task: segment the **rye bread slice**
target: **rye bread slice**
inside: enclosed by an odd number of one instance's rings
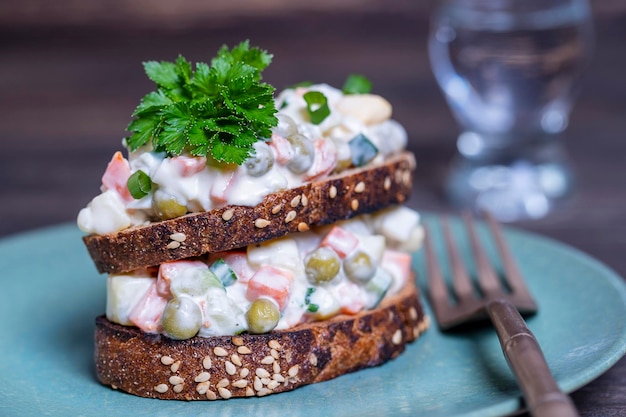
[[[99,272],[104,273],[120,273],[167,262],[246,246],[295,232],[307,231],[311,226],[327,224],[384,208],[391,205],[403,203],[410,195],[415,161],[412,152],[403,152],[378,165],[365,168],[348,170],[340,174],[266,196],[260,204],[254,207],[238,206],[228,206],[207,212],[189,214],[178,218],[152,223],[146,226],[135,227],[111,234],[85,236],[83,240]]]
[[[97,375],[101,383],[137,396],[164,399],[189,400],[209,400],[266,395],[291,390],[304,385],[328,380],[363,368],[377,366],[396,357],[428,327],[428,320],[421,307],[414,282],[410,281],[399,294],[386,298],[379,307],[353,316],[341,315],[326,321],[300,325],[292,329],[257,335],[248,334],[207,338],[197,337],[188,340],[176,341],[160,335],[147,334],[134,327],[126,327],[112,323],[102,316],[96,319],[95,343],[95,359]]]

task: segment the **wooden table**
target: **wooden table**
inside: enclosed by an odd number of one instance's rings
[[[231,45],[246,38],[276,54],[274,60],[264,79],[279,88],[304,80],[322,81],[340,85],[348,73],[362,72],[374,81],[375,91],[387,97],[394,104],[395,118],[406,126],[418,163],[416,183],[410,205],[421,210],[444,212],[452,211],[441,195],[441,184],[453,153],[457,129],[430,72],[426,51],[427,20],[421,15],[393,12],[297,15],[259,18],[249,17],[220,22],[209,20],[164,30],[101,26],[92,27],[0,28],[0,194],[0,236],[74,219],[77,213],[97,192],[101,174],[112,153],[118,149],[131,113],[140,98],[151,88],[139,63],[151,59],[174,59],[180,52],[193,61],[208,60],[223,42]],[[576,195],[569,204],[540,221],[517,223],[517,227],[554,238],[585,251],[626,277],[626,83],[623,78],[626,73],[626,15],[603,16],[597,26],[597,52],[572,117],[566,142],[578,179]],[[572,394],[582,416],[626,416],[626,360],[622,360],[602,376]]]

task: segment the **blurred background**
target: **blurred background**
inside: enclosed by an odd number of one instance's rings
[[[208,61],[222,44],[234,45],[245,38],[274,54],[274,61],[264,73],[264,79],[279,89],[304,80],[341,85],[348,73],[361,72],[373,81],[375,93],[385,96],[394,106],[394,117],[406,127],[417,162],[415,188],[409,205],[423,211],[452,212],[441,187],[454,151],[459,130],[430,70],[427,49],[429,2],[414,0],[262,0],[197,1],[189,0],[58,0],[1,0],[0,13],[0,236],[74,220],[78,212],[98,191],[101,176],[113,152],[118,150],[131,114],[142,96],[153,88],[140,63],[147,60],[173,60],[180,53],[192,61]],[[592,6],[596,29],[596,49],[565,135],[566,147],[577,177],[577,191],[567,204],[540,220],[518,222],[515,226],[555,238],[599,258],[623,276],[626,272],[626,84],[626,1],[594,0]],[[617,416],[626,414],[626,365],[623,360],[611,372],[573,396],[585,415]]]

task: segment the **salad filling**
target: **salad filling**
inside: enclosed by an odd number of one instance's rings
[[[260,80],[260,69],[269,63],[266,55],[244,42],[230,52],[223,48],[210,66],[198,63],[195,75],[182,57],[175,63],[145,63],[146,71],[160,89],[147,95],[136,110],[129,129],[133,134],[122,142],[128,152],[128,158],[119,151],[115,153],[103,174],[101,192],[78,214],[78,227],[86,233],[104,235],[154,221],[171,219],[190,213],[207,211],[228,205],[255,206],[270,193],[295,187],[348,169],[377,163],[405,149],[408,137],[403,127],[391,118],[393,108],[384,98],[369,92],[370,86],[362,76],[351,76],[342,89],[320,84],[288,88],[273,98],[268,84],[245,85],[248,90],[241,91],[240,80]],[[224,76],[224,68],[231,68]]]
[[[211,254],[198,258],[163,263],[159,267],[108,276],[106,315],[109,320],[122,325],[135,326],[148,333],[161,333],[173,339],[188,339],[195,336],[205,337],[251,333],[266,333],[276,329],[287,329],[302,323],[329,319],[338,314],[356,314],[364,310],[375,308],[385,296],[397,293],[411,277],[411,253],[422,245],[423,231],[418,213],[404,206],[395,206],[378,212],[258,244],[243,249]]]

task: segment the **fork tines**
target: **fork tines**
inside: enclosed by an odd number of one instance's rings
[[[451,268],[452,280],[450,291],[444,279],[432,245],[430,232],[426,230],[425,248],[428,271],[428,292],[433,310],[439,325],[442,329],[447,329],[463,323],[487,318],[484,309],[487,302],[497,299],[507,298],[523,313],[532,313],[537,310],[537,306],[529,292],[498,225],[491,214],[485,213],[484,215],[496,245],[501,262],[504,276],[504,286],[501,281],[480,242],[472,216],[466,213],[462,217],[472,250],[474,261],[476,266],[477,288],[470,276],[459,252],[456,240],[451,230],[448,219],[442,219],[442,229]]]

